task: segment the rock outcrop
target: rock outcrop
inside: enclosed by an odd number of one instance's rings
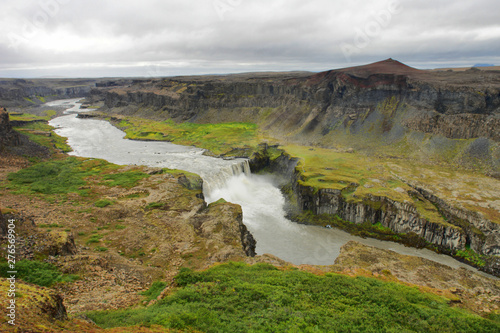
[[[21,295],[16,297],[14,326],[7,323],[10,319],[7,315],[7,306],[3,307],[0,311],[3,318],[7,318],[0,323],[0,331],[5,332],[21,331],[30,332],[53,332],[65,330],[64,326],[72,325],[64,321],[68,320],[66,309],[63,303],[63,299],[60,294],[49,288],[41,287],[25,283],[17,279],[15,283],[16,294]],[[10,282],[4,278],[0,278],[0,288],[7,296],[7,291],[9,290]],[[8,300],[5,295],[4,300]]]
[[[355,276],[368,274],[383,280],[394,280],[428,288],[433,288],[440,293],[447,291],[446,297],[450,299],[452,303],[471,310],[479,315],[486,315],[500,308],[500,285],[497,280],[485,276],[464,268],[454,268],[423,258],[398,254],[392,251],[375,248],[354,241],[350,241],[341,248],[339,257],[335,261],[335,265],[323,267],[323,271],[331,271]]]
[[[6,236],[8,231],[8,221],[4,216],[0,210],[0,236]]]
[[[20,138],[18,133],[13,130],[11,124],[9,120],[9,114],[5,108],[0,107],[0,151],[2,151],[5,147],[10,146],[15,146],[20,144]]]

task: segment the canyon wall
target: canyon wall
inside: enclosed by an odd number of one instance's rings
[[[288,135],[292,133],[296,139],[313,141],[330,133],[349,130],[352,134],[377,135],[387,138],[399,136],[410,130],[444,136],[451,139],[469,139],[483,137],[496,141],[500,140],[500,134],[497,129],[500,124],[500,74],[490,74],[484,84],[478,83],[477,73],[456,73],[453,77],[410,69],[402,71],[404,65],[390,60],[383,62],[388,68],[387,73],[372,73],[369,66],[363,70],[328,71],[316,74],[287,74],[245,77],[238,76],[173,78],[165,80],[136,81],[127,86],[92,89],[91,98],[104,100],[107,108],[130,114],[140,113],[159,118],[172,118],[182,121],[206,122],[255,120],[265,127]]]
[[[30,107],[40,105],[48,101],[60,99],[76,98],[88,96],[95,85],[96,80],[90,79],[37,79],[33,80],[15,79],[5,80],[0,81],[0,104],[6,107]]]
[[[288,208],[292,215],[308,211],[316,215],[323,215],[336,216],[342,219],[357,224],[368,223],[373,224],[379,223],[399,234],[405,234],[412,233],[445,252],[453,253],[468,247],[480,254],[497,257],[500,253],[500,225],[487,220],[474,212],[457,208],[420,187],[410,184],[415,189],[415,195],[421,195],[435,205],[446,219],[446,223],[438,223],[432,222],[421,216],[414,205],[409,202],[399,202],[386,197],[370,195],[358,200],[349,200],[344,197],[341,190],[322,188],[316,188],[302,184],[302,177],[297,158],[293,158],[284,152],[278,157],[273,160],[267,152],[268,146],[262,145],[260,151],[254,155],[250,164],[253,171],[265,170],[279,176],[284,184],[291,185],[285,193],[291,203]],[[487,266],[487,270],[499,274],[500,270]],[[496,265],[498,261],[491,261]]]

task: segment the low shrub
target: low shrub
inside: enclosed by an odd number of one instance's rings
[[[214,332],[402,332],[499,332],[500,322],[480,317],[462,309],[451,307],[446,299],[438,295],[424,293],[415,288],[400,284],[363,277],[352,277],[336,274],[327,274],[320,276],[298,270],[280,270],[268,264],[258,264],[251,266],[241,263],[231,263],[215,266],[205,271],[197,272],[183,268],[176,277],[176,282],[179,287],[175,292],[151,306],[115,311],[94,312],[86,314],[99,325],[106,328],[135,325],[161,325],[168,328],[193,331]],[[158,284],[151,287],[147,294],[151,296],[156,295],[163,285]]]
[[[60,272],[57,267],[49,263],[37,261],[22,260],[15,263],[15,269],[17,272],[16,277],[21,279],[26,282],[35,284],[40,286],[49,287],[56,283],[63,282],[72,282],[80,278],[76,275],[66,275]],[[6,263],[2,263],[0,266],[0,276],[4,277],[8,277],[11,275],[6,272],[13,270]]]

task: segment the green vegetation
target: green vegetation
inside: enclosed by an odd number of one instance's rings
[[[27,122],[27,123],[32,122],[45,122],[56,116],[57,112],[54,110],[47,110],[42,113],[45,116],[38,116],[33,114],[25,113],[11,113],[9,116],[10,121]]]
[[[215,205],[227,203],[227,201],[223,198],[221,198],[216,201],[209,204],[209,206],[215,206]]]
[[[101,184],[109,186],[119,186],[129,188],[137,185],[140,180],[150,176],[137,170],[132,170],[120,172],[120,167],[102,160],[94,159],[82,159],[73,157],[69,157],[63,160],[53,160],[39,163],[27,168],[8,175],[9,184],[8,187],[20,194],[26,194],[35,193],[48,195],[60,194],[64,195],[68,193],[77,193],[83,196],[87,196],[89,191],[87,187],[89,181],[96,181]],[[113,203],[112,201],[105,199],[96,202],[95,206],[100,207],[104,207]],[[78,211],[78,213],[90,212],[89,209]]]
[[[94,234],[87,240],[86,244],[88,245],[94,243],[99,243],[101,238],[104,236],[98,234]]]
[[[455,254],[455,256],[462,258],[466,261],[477,267],[482,267],[486,265],[485,259],[487,258],[486,256],[478,254],[468,246],[467,245],[466,249],[457,251]]]
[[[100,252],[104,252],[108,251],[108,248],[100,246],[97,246],[93,249],[96,251]]]
[[[42,114],[44,114],[46,119],[51,119],[57,115],[57,111],[53,110],[45,110],[47,111],[43,111]]]
[[[283,149],[292,156],[300,158],[299,164],[297,167],[302,173],[302,180],[299,182],[303,185],[312,187],[316,189],[325,188],[340,190],[351,188],[352,190],[343,192],[344,197],[349,201],[359,201],[368,195],[384,196],[400,202],[411,199],[405,190],[411,189],[407,185],[391,176],[378,159],[355,153],[339,152],[330,149],[305,147],[303,146],[287,145]],[[397,191],[398,187],[402,189]]]
[[[390,170],[382,159],[367,156],[355,153],[337,152],[330,149],[316,148],[289,145],[283,148],[292,156],[301,158],[297,167],[301,172],[302,178],[298,181],[302,185],[312,187],[315,191],[324,188],[340,190],[342,195],[347,202],[361,202],[377,209],[383,209],[381,202],[373,201],[372,197],[385,197],[400,202],[412,202],[420,216],[431,222],[454,228],[458,228],[447,221],[433,204],[422,197],[411,196],[407,193],[413,192],[412,188],[392,175]]]
[[[126,188],[131,188],[135,186],[143,179],[149,177],[149,175],[145,173],[138,171],[128,171],[114,174],[105,175],[103,178],[105,180],[104,184],[111,187],[118,186]]]
[[[95,202],[94,205],[95,206],[99,208],[103,208],[113,204],[114,202],[110,200],[106,199],[102,199]]]
[[[62,228],[65,226],[61,225],[60,225],[56,223],[51,223],[53,224],[38,224],[37,227],[44,228]]]
[[[64,152],[68,152],[72,151],[71,147],[66,144],[66,139],[52,132],[53,128],[45,122],[47,117],[39,117],[33,116],[33,121],[37,118],[44,120],[44,122],[36,121],[38,122],[29,122],[23,125],[18,127],[14,127],[15,130],[22,134],[26,135],[31,140],[36,143],[40,145],[49,148],[52,152],[55,148]]]
[[[355,278],[334,274],[319,276],[296,270],[281,271],[268,264],[258,264],[251,266],[241,263],[231,263],[217,266],[203,272],[194,272],[184,267],[175,279],[180,288],[168,297],[151,306],[123,310],[88,313],[89,317],[102,327],[115,327],[141,324],[147,326],[155,324],[170,328],[211,332],[384,332],[416,331],[421,332],[499,332],[500,323],[479,317],[464,310],[451,307],[445,298],[431,294],[422,293],[418,289],[399,284],[362,277]]]
[[[57,267],[49,263],[47,263],[38,261],[23,260],[16,262],[15,267],[17,273],[17,277],[29,283],[32,283],[41,286],[48,287],[56,283],[63,282],[72,282],[80,278],[76,275],[67,275],[58,271]],[[0,276],[5,277],[11,277],[7,272],[11,270],[6,262],[5,263],[0,264]]]
[[[80,187],[86,184],[84,178],[90,174],[80,168],[82,161],[72,157],[62,160],[55,160],[36,164],[30,167],[8,175],[8,179],[16,190],[20,193],[29,193],[31,192],[45,194],[70,193],[70,192],[81,193]]]
[[[149,203],[145,208],[146,209],[160,209],[166,206],[164,205],[166,204],[159,202],[151,202],[153,203]]]
[[[257,125],[252,123],[220,123],[216,124],[176,123],[171,120],[161,122],[131,117],[118,123],[118,126],[124,130],[127,134],[126,138],[132,139],[145,140],[170,141],[177,144],[186,145],[192,145],[209,150],[215,154],[223,154],[231,150],[235,147],[256,147],[258,143],[257,132]]]
[[[141,295],[146,296],[147,296],[146,301],[150,301],[156,299],[166,287],[167,286],[166,282],[160,281],[155,281],[148,290],[140,293]]]

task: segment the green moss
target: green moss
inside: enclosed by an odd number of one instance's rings
[[[477,253],[468,246],[467,245],[466,249],[457,251],[455,254],[455,256],[459,257],[470,263],[474,266],[479,267],[483,267],[486,265],[486,261],[487,256],[481,255]]]
[[[117,186],[127,188],[131,188],[136,186],[142,180],[151,176],[143,172],[137,171],[127,171],[113,174],[104,175],[103,177],[105,185],[115,187],[113,186]]]
[[[26,135],[31,141],[35,142],[40,145],[48,148],[52,151],[59,150],[63,152],[68,152],[72,151],[71,147],[67,143],[67,139],[60,136],[53,132],[52,133],[53,127],[44,122],[35,122],[29,122],[19,127],[14,127],[14,129],[22,134]],[[47,117],[40,117],[46,120]]]
[[[114,202],[110,200],[106,199],[102,199],[95,202],[94,205],[95,206],[99,208],[103,208],[108,206],[114,204]]]
[[[22,260],[15,263],[15,269],[17,272],[16,277],[21,279],[27,282],[46,287],[50,286],[56,283],[65,282],[72,282],[80,278],[76,275],[67,275],[60,272],[56,266],[45,262],[26,260]],[[10,277],[9,271],[11,271],[7,263],[2,263],[0,266],[0,276],[5,277]]]
[[[412,196],[413,202],[420,216],[424,218],[428,221],[434,223],[444,225],[448,227],[457,228],[457,227],[447,222],[446,217],[442,216],[437,207],[427,200],[421,197]]]
[[[451,307],[447,299],[431,294],[422,293],[418,289],[399,284],[361,277],[354,278],[336,274],[315,275],[300,270],[279,270],[269,264],[258,264],[251,266],[241,263],[230,263],[216,266],[205,271],[195,272],[183,267],[175,279],[179,287],[175,292],[151,306],[124,310],[87,313],[89,317],[102,327],[106,328],[141,324],[146,325],[158,324],[168,328],[184,330],[210,332],[393,332],[497,332],[500,328],[500,323],[480,317],[464,310]],[[164,284],[158,283],[147,292],[151,296],[158,294]]]
[[[103,236],[99,234],[94,234],[87,240],[86,244],[99,243]]]
[[[168,283],[161,281],[155,281],[150,287],[148,290],[140,293],[141,295],[146,296],[146,301],[150,301],[156,299],[166,287]]]
[[[181,123],[176,123],[171,120],[161,122],[137,118],[130,117],[121,121],[117,125],[124,130],[127,134],[126,138],[133,139],[146,140],[169,141],[177,144],[190,145],[206,149],[216,154],[223,154],[235,147],[248,147],[257,145],[257,125],[250,123],[225,123],[211,124]]]
[[[360,202],[364,199],[374,196],[386,197],[399,202],[410,201],[407,190],[411,189],[405,184],[393,178],[383,164],[379,159],[355,153],[339,152],[329,149],[291,145],[287,145],[282,148],[292,156],[301,159],[296,169],[301,172],[301,185],[313,187],[316,191],[322,188],[341,190],[344,197],[349,201],[355,201]]]
[[[209,206],[209,207],[221,204],[227,203],[227,201],[225,199],[221,198],[217,200],[218,201],[212,202]]]
[[[157,202],[151,202],[153,203],[149,203],[145,208],[146,209],[160,209],[165,207],[165,203]]]
[[[82,162],[73,157],[63,160],[59,160],[40,163],[14,173],[8,174],[8,179],[11,183],[12,187],[20,193],[29,193],[31,192],[45,194],[58,194],[74,192],[77,193],[81,192],[79,188],[87,183],[82,179],[88,175],[88,173],[79,169]]]

